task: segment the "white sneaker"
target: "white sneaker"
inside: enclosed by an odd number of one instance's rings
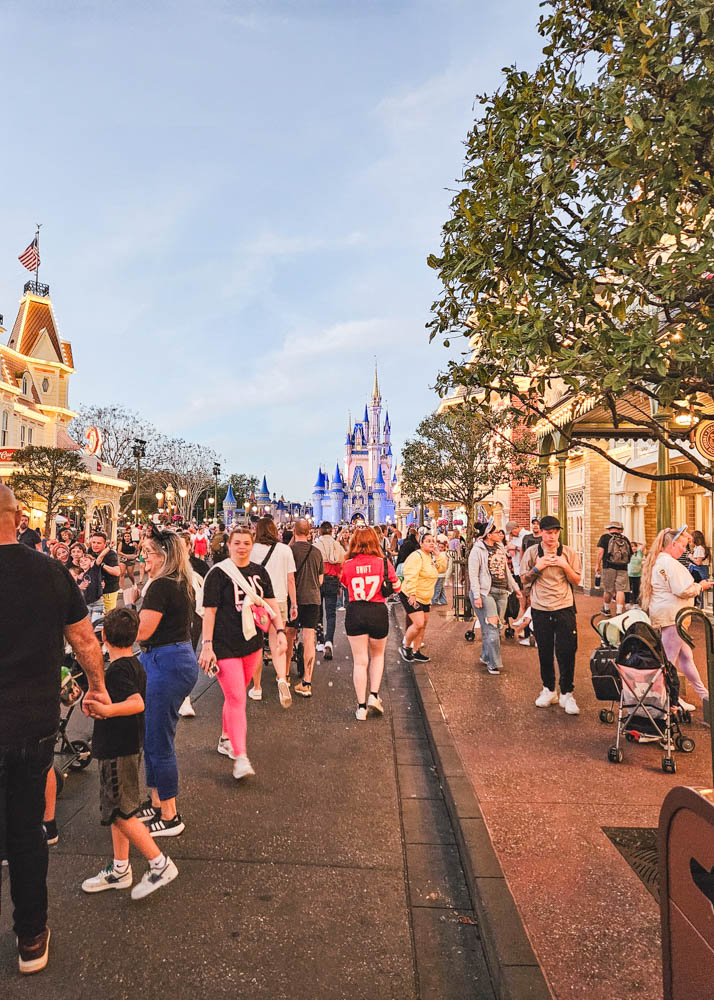
[[[251,700],[258,701],[262,701],[262,689],[254,686],[248,691],[248,696]]]
[[[382,701],[380,697],[370,694],[368,698],[367,707],[369,709],[373,709],[380,714],[384,714],[384,709]]]
[[[529,638],[524,638],[519,640],[519,644],[523,646],[527,646],[529,647],[532,645],[530,636]]]
[[[556,692],[552,691],[545,687],[543,687],[541,693],[535,701],[536,707],[547,707],[558,702],[558,696]]]
[[[228,737],[221,736],[218,743],[217,750],[218,753],[229,757],[234,760],[236,759],[232,746]]]
[[[292,697],[289,683],[284,679],[280,678],[278,681],[278,692],[281,706],[285,709],[290,708],[292,704]]]
[[[252,776],[256,774],[246,754],[235,757],[235,763],[233,769],[233,776],[237,781],[247,776]]]
[[[679,707],[686,711],[692,712],[696,710],[696,706],[685,701],[680,697],[679,700]]]
[[[580,710],[575,700],[573,693],[571,692],[564,695],[560,694],[559,705],[565,710],[566,714],[573,715],[580,714]]]
[[[132,869],[130,865],[127,871],[122,875],[118,875],[114,870],[113,863],[110,862],[107,866],[96,875],[87,879],[83,882],[81,887],[84,892],[89,893],[94,893],[112,889],[126,889],[131,887],[133,880]]]
[[[366,721],[368,716],[367,709],[359,706],[355,712],[355,717],[357,721]]]
[[[135,900],[141,899],[173,881],[178,875],[178,870],[174,862],[167,856],[165,866],[157,872],[150,867],[144,875],[139,883],[135,885],[131,892],[131,898]]]
[[[515,629],[515,628],[519,628],[528,623],[530,623],[532,617],[530,607],[524,613],[524,614],[517,619],[511,622],[511,627]]]
[[[184,717],[195,717],[196,714],[191,702],[190,696],[187,696],[182,703],[178,711],[179,716]]]

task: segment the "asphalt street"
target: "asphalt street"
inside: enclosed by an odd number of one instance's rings
[[[222,698],[217,682],[201,677],[195,693],[196,719],[180,720],[177,741],[181,779],[179,806],[187,826],[183,836],[162,843],[179,868],[177,881],[142,901],[133,903],[128,892],[111,891],[89,897],[80,890],[82,879],[97,872],[111,856],[109,834],[99,825],[97,764],[80,773],[70,773],[56,810],[61,842],[51,849],[49,881],[52,942],[48,970],[24,979],[18,975],[6,868],[3,873],[3,906],[0,921],[0,994],[20,1000],[117,1000],[157,991],[178,998],[208,997],[295,998],[473,998],[491,1000],[493,994],[459,858],[414,692],[411,671],[397,658],[397,635],[390,636],[383,694],[386,716],[356,722],[349,650],[339,620],[335,659],[316,666],[313,699],[295,698],[291,710],[281,710],[271,668],[264,673],[264,701],[249,704],[248,751],[257,776],[236,783],[228,759],[217,754]],[[79,734],[90,725],[77,711],[71,724]],[[135,880],[144,870],[143,858],[133,857]]]

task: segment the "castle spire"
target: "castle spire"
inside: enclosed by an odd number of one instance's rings
[[[378,379],[378,373],[377,360],[375,356],[374,365],[374,374],[372,396],[373,401],[380,399],[380,395]]]

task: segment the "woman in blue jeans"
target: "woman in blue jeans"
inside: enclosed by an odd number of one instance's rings
[[[178,835],[184,831],[184,824],[177,810],[178,772],[174,743],[180,706],[198,679],[198,664],[191,640],[191,628],[195,601],[188,552],[180,537],[172,532],[155,532],[144,543],[144,551],[150,582],[145,592],[140,614],[139,640],[144,650],[140,657],[147,676],[144,749],[146,778],[152,800],[139,813],[153,837]]]
[[[482,639],[481,660],[491,674],[499,674],[502,664],[500,638],[500,622],[504,620],[509,593],[514,592],[520,597],[520,590],[508,567],[507,553],[494,522],[490,519],[481,538],[477,539],[471,551],[468,562],[468,569],[471,586],[470,598],[480,625]]]

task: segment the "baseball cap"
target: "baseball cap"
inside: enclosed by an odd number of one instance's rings
[[[672,540],[673,541],[677,541],[681,536],[684,533],[688,530],[688,526],[685,524],[680,527],[676,531]]]
[[[561,529],[561,525],[557,517],[551,515],[547,515],[541,519],[540,524],[541,530],[544,531],[556,529]]]
[[[612,520],[607,526],[607,530],[614,528],[618,530],[625,530],[622,522],[616,520]]]

